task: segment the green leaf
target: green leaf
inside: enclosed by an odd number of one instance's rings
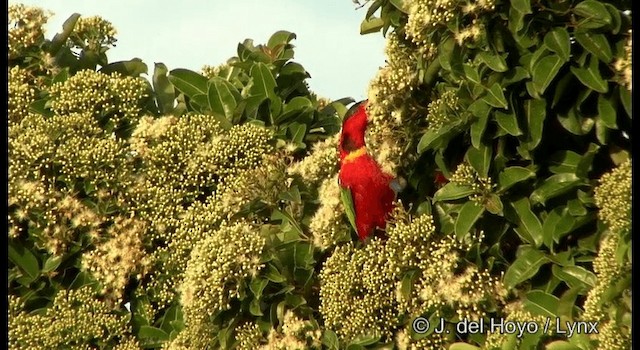
[[[617,115],[616,111],[611,103],[607,98],[602,95],[599,95],[598,100],[598,114],[599,118],[604,124],[607,128],[612,129],[617,129],[618,127],[616,121]]]
[[[530,0],[511,0],[511,5],[515,10],[524,15],[525,14],[530,14],[532,13]]]
[[[53,54],[57,53],[64,44],[66,44],[68,38],[72,34],[76,24],[81,15],[77,13],[75,13],[68,17],[65,21],[62,26],[62,32],[55,34],[48,49],[49,52]]]
[[[262,293],[264,289],[267,285],[268,284],[268,280],[263,278],[259,278],[255,277],[257,278],[252,279],[249,285],[249,287],[252,292],[257,299],[261,299]]]
[[[492,159],[492,147],[486,145],[481,143],[478,148],[472,147],[469,148],[466,154],[467,159],[469,164],[474,168],[481,177],[487,177],[488,175]]]
[[[589,31],[583,32],[576,32],[574,36],[577,42],[585,49],[601,60],[605,63],[609,63],[613,58],[611,47],[607,38],[604,34],[596,33]]]
[[[24,275],[28,277],[27,284],[32,282],[37,279],[40,274],[40,270],[39,263],[35,255],[28,249],[18,243],[10,242],[8,246],[8,257],[11,262],[20,268]]]
[[[282,30],[280,30],[271,35],[271,36],[268,41],[267,46],[268,48],[273,49],[277,46],[280,45],[285,45],[296,38],[296,34],[288,31]]]
[[[360,27],[360,34],[362,35],[374,33],[379,32],[381,28],[382,29],[384,25],[384,21],[382,18],[378,18],[378,17],[373,16],[369,18],[362,21]]]
[[[519,219],[519,226],[517,232],[520,233],[524,233],[533,240],[528,243],[534,243],[537,248],[542,244],[543,236],[542,224],[536,214],[531,209],[529,201],[526,197],[513,202],[512,203],[514,209]]]
[[[259,96],[265,98],[271,98],[275,96],[274,90],[276,86],[276,82],[273,74],[266,64],[259,62],[251,66],[250,74],[253,80],[253,84],[250,89],[251,96]]]
[[[187,96],[191,98],[197,95],[207,95],[208,87],[208,79],[205,77],[195,72],[186,69],[178,68],[170,71],[168,79],[176,88]]]
[[[557,277],[567,283],[570,288],[581,287],[587,287],[592,288],[595,286],[597,279],[596,275],[592,272],[580,266],[565,266],[561,268],[555,265],[552,268],[552,273]]]
[[[249,311],[251,315],[256,316],[262,316],[263,314],[260,304],[260,300],[256,299],[252,299],[249,305]]]
[[[518,126],[517,118],[513,111],[506,113],[499,111],[495,111],[494,116],[500,128],[509,134],[513,136],[517,136],[522,135],[522,132]]]
[[[531,248],[516,258],[516,260],[510,265],[505,274],[503,280],[507,289],[512,289],[517,285],[527,280],[536,275],[541,266],[551,261],[546,255],[539,251]]]
[[[479,350],[480,348],[467,343],[459,342],[458,342],[451,344],[448,348],[448,350]]]
[[[608,83],[602,77],[600,73],[598,65],[599,65],[598,60],[594,56],[590,56],[589,63],[588,67],[580,68],[574,67],[570,67],[571,71],[578,79],[582,84],[591,89],[601,93],[608,93]]]
[[[568,150],[560,150],[550,156],[549,161],[549,170],[554,173],[558,174],[565,173],[575,173],[582,156],[575,152]]]
[[[505,74],[504,79],[502,82],[503,86],[507,86],[531,77],[527,70],[520,66],[516,66],[510,70]]]
[[[581,22],[578,26],[584,28],[597,28],[602,27],[606,25],[611,24],[611,17],[607,9],[600,1],[594,0],[586,0],[577,4],[573,11],[577,15],[585,18],[585,21]]]
[[[566,341],[560,340],[556,340],[545,345],[545,350],[581,350],[583,349]]]
[[[355,232],[358,232],[355,220],[355,212],[351,190],[347,188],[341,187],[341,199],[345,212],[350,223]]]
[[[139,330],[137,336],[143,343],[148,344],[159,344],[170,339],[169,334],[163,330],[159,328],[147,325],[142,325]]]
[[[143,74],[147,74],[148,68],[146,64],[139,58],[135,58],[127,61],[120,61],[111,63],[103,67],[99,71],[105,74],[110,74],[116,72],[120,73],[126,76],[137,77]]]
[[[469,111],[478,118],[472,122],[470,129],[471,139],[473,147],[479,148],[484,131],[485,131],[491,109],[491,107],[482,100],[477,100],[469,106]]]
[[[306,133],[306,125],[300,123],[294,122],[290,124],[289,123],[288,129],[291,135],[291,141],[295,144],[302,144]]]
[[[231,121],[238,102],[241,98],[240,94],[232,84],[225,80],[219,77],[214,77],[207,82],[208,89],[207,96],[208,104],[214,114],[226,117],[227,120]]]
[[[561,237],[570,232],[575,222],[574,218],[569,214],[567,210],[563,210],[559,207],[555,207],[547,216],[543,224],[543,237],[544,244],[548,247],[552,247],[554,241],[557,243]]]
[[[494,83],[490,88],[486,90],[487,94],[481,99],[489,105],[498,108],[508,109],[508,104],[504,94],[502,86],[498,83]]]
[[[167,77],[168,68],[162,63],[155,63],[152,81],[158,107],[161,114],[168,114],[173,111],[175,98],[175,89]]]
[[[475,190],[471,186],[461,185],[453,182],[449,182],[435,193],[433,198],[433,202],[454,200],[467,197],[470,195],[475,193]]]
[[[42,270],[42,273],[46,274],[56,270],[58,268],[62,261],[62,257],[60,256],[54,256],[52,255],[44,262]]]
[[[338,350],[340,345],[339,342],[338,338],[335,332],[329,329],[325,329],[322,336],[322,344],[331,350]]]
[[[544,43],[548,49],[556,53],[565,62],[569,61],[570,55],[570,38],[567,30],[563,27],[557,27],[547,33],[544,38]]]
[[[531,193],[530,197],[532,204],[543,204],[548,200],[568,192],[583,183],[575,174],[567,173],[553,175],[546,179],[543,184]]]
[[[437,148],[445,141],[452,137],[457,130],[457,124],[450,124],[442,127],[436,130],[430,129],[422,136],[417,147],[418,153],[422,153],[433,148]]]
[[[486,197],[484,205],[486,210],[495,215],[499,215],[502,216],[503,214],[503,208],[504,210],[503,204],[499,196],[493,193]]]
[[[618,87],[620,100],[628,116],[630,117],[632,116],[631,101],[631,92],[627,88],[620,86]]]
[[[590,170],[591,172],[593,160],[600,148],[600,146],[594,143],[590,143],[588,149],[582,157],[577,165],[575,173],[578,177],[587,178]]]
[[[265,273],[265,277],[269,280],[275,283],[281,283],[286,281],[285,277],[283,276],[282,275],[278,269],[270,263],[266,265]]]
[[[534,64],[532,74],[532,82],[535,89],[538,94],[543,94],[556,76],[560,69],[565,63],[559,55],[555,55],[551,54],[541,59]]]
[[[527,168],[517,166],[513,166],[504,169],[498,176],[498,190],[502,192],[506,191],[508,189],[517,183],[532,178],[536,176],[535,172]]]
[[[499,72],[507,72],[508,68],[505,58],[507,54],[501,55],[494,53],[483,51],[478,53],[477,57],[481,62],[485,63],[488,67],[494,71]]]
[[[523,304],[523,308],[528,311],[535,315],[539,315],[555,319],[559,301],[557,297],[539,290],[534,290],[526,293],[526,299]]]
[[[527,148],[531,150],[535,149],[541,141],[543,132],[544,122],[546,115],[546,100],[538,99],[531,99],[526,101],[524,105],[525,111],[525,116],[527,121],[528,135],[529,138],[527,144]]]
[[[468,200],[462,207],[459,213],[455,223],[455,233],[458,240],[462,239],[466,233],[468,233],[475,223],[480,217],[485,210],[484,206],[481,205],[472,200]]]

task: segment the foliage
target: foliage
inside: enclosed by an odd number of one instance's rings
[[[483,231],[484,237],[477,248],[460,257],[460,261],[471,261],[501,279],[509,293],[505,305],[487,314],[486,318],[533,320],[540,317],[565,322],[598,321],[600,333],[568,337],[554,332],[529,334],[521,338],[481,334],[458,334],[458,340],[483,348],[542,347],[613,348],[630,343],[630,261],[631,139],[630,81],[631,3],[627,1],[449,1],[419,0],[413,1],[371,0],[362,27],[366,33],[382,31],[388,37],[388,63],[373,81],[369,93],[370,111],[378,120],[373,122],[396,131],[387,133],[407,147],[396,162],[397,172],[409,178],[408,200],[416,210],[433,214],[437,231],[463,242]],[[449,181],[443,186],[433,182],[436,172],[442,172]],[[430,317],[432,309],[424,308],[421,315]],[[374,128],[371,139],[381,139]],[[452,324],[461,318],[445,317]]]
[[[316,96],[307,86],[308,71],[294,60],[293,32],[278,31],[262,46],[248,39],[238,45],[237,56],[218,66],[204,66],[201,72],[156,63],[152,73],[140,59],[109,63],[107,53],[116,41],[116,29],[104,18],[72,15],[54,37],[46,40],[42,28],[49,15],[40,9],[17,5],[9,6],[9,199],[9,347],[17,349],[83,348],[116,349],[164,348],[169,349],[237,348],[241,349],[488,348],[623,348],[631,343],[631,217],[631,18],[629,1],[604,0],[546,1],[370,0],[360,31],[387,36],[387,63],[372,80],[369,90],[367,147],[386,171],[408,180],[386,228],[386,238],[358,242],[343,209],[336,174],[338,131],[351,98],[331,101]],[[456,333],[455,323],[466,319],[533,321],[541,328],[551,319],[553,327],[526,335]],[[555,328],[556,322],[597,321],[599,333],[568,336]],[[449,333],[416,333],[411,324],[420,315],[437,324],[442,318]]]

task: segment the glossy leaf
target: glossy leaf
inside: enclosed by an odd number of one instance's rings
[[[230,121],[233,119],[233,113],[237,106],[237,103],[241,98],[240,94],[235,87],[225,80],[219,77],[213,77],[207,84],[208,88],[207,95],[208,104],[212,112],[225,117]]]
[[[507,72],[508,68],[505,58],[501,55],[495,53],[491,53],[486,51],[481,51],[477,56],[478,59],[485,64],[494,71],[499,72]]]
[[[460,241],[466,233],[468,233],[485,210],[484,206],[481,205],[472,200],[465,203],[462,207],[459,213],[455,223],[455,232],[456,236]]]
[[[554,79],[562,66],[564,65],[563,59],[558,55],[550,55],[543,58],[534,65],[532,72],[532,80],[533,84],[538,94],[543,94]]]
[[[472,187],[458,184],[457,183],[449,182],[435,193],[433,199],[434,202],[442,201],[446,201],[458,199],[467,197],[476,192]]]
[[[505,274],[503,280],[507,289],[512,289],[517,285],[529,279],[538,273],[541,266],[550,262],[549,258],[546,255],[539,251],[534,249],[530,249],[521,255],[517,257],[515,261],[510,265]]]
[[[534,241],[529,243],[534,243],[537,248],[542,244],[543,236],[542,223],[535,213],[531,209],[529,201],[526,197],[513,202],[512,203],[514,209],[519,219],[519,224],[518,229],[524,231],[524,233]]]
[[[498,83],[494,83],[487,91],[485,96],[481,99],[489,105],[498,108],[508,109],[508,104],[504,94],[502,86]]]
[[[556,312],[558,308],[559,301],[558,298],[551,294],[549,294],[539,290],[534,290],[526,293],[526,299],[523,304],[523,308],[528,311],[535,315],[539,315],[552,318],[553,319],[557,318]]]
[[[139,58],[135,58],[127,61],[120,61],[111,63],[101,68],[99,72],[106,74],[111,74],[117,72],[121,74],[126,76],[137,77],[143,74],[147,74],[148,68],[146,64]]]
[[[341,199],[342,203],[347,217],[354,231],[358,233],[355,218],[355,210],[353,202],[352,194],[350,189],[341,187],[340,191]]]
[[[498,188],[501,192],[505,191],[514,185],[527,179],[534,178],[536,174],[531,170],[527,168],[517,166],[513,166],[504,169],[498,176]]]
[[[609,42],[607,38],[604,34],[599,33],[595,33],[591,31],[587,31],[583,32],[577,32],[574,36],[577,42],[585,49],[601,60],[605,63],[609,63],[613,58],[613,54]]]
[[[511,2],[511,6],[517,11],[522,14],[530,14],[532,13],[530,0],[512,0]]]
[[[468,162],[477,172],[481,177],[487,177],[489,173],[489,169],[491,164],[492,158],[492,147],[485,145],[481,143],[479,148],[471,147],[468,150],[466,155]]]
[[[571,47],[569,33],[565,28],[561,27],[557,27],[547,33],[544,38],[544,43],[548,48],[559,56],[564,62],[569,61]]]
[[[556,197],[576,188],[579,185],[583,183],[575,174],[565,173],[550,176],[544,182],[544,183],[531,193],[530,197],[532,204],[543,204],[550,199]]]
[[[601,94],[598,98],[598,114],[599,118],[604,124],[607,128],[614,129],[618,129],[616,121],[617,115],[616,111],[610,101]]]
[[[195,72],[185,69],[180,68],[170,71],[168,78],[171,83],[180,91],[191,98],[196,95],[207,95],[208,87],[208,79],[205,77]]]
[[[605,93],[608,92],[608,85],[606,81],[602,78],[598,65],[598,61],[593,55],[589,60],[588,67],[581,68],[573,67],[570,68],[572,73],[575,75],[582,84],[591,89],[601,93]]]
[[[514,112],[505,113],[500,111],[496,111],[494,115],[496,121],[501,129],[513,136],[517,136],[522,135],[522,131],[520,130],[516,116]]]
[[[153,76],[152,79],[153,87],[157,102],[158,107],[161,114],[168,114],[173,111],[175,99],[175,91],[174,87],[169,80],[167,76],[168,68],[162,63],[155,63]]]

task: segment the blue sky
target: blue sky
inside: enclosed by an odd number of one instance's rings
[[[26,0],[22,1],[9,1],[10,4],[19,3],[41,7],[54,13],[47,26],[47,38],[59,31],[64,20],[75,11],[85,16],[99,15],[112,22],[118,31],[116,47],[107,54],[111,62],[139,57],[152,69],[154,62],[163,62],[170,68],[186,68],[198,71],[205,64],[216,65],[235,55],[237,44],[247,38],[252,38],[256,44],[265,43],[271,34],[279,30],[287,30],[297,34],[295,60],[303,65],[311,75],[309,82],[312,89],[321,96],[335,99],[350,96],[358,100],[365,98],[368,84],[384,61],[384,39],[381,34],[360,35],[358,30],[367,8],[357,9],[352,0],[183,0],[179,1],[101,0]]]

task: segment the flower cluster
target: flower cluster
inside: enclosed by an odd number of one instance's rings
[[[314,245],[322,250],[325,250],[341,242],[348,241],[350,237],[350,228],[344,221],[342,214],[344,210],[340,197],[340,187],[338,183],[338,176],[336,175],[331,178],[324,180],[319,187],[319,199],[320,205],[314,214],[308,226],[313,237]]]
[[[380,69],[369,85],[367,111],[370,125],[367,130],[367,143],[370,148],[375,150],[376,159],[386,172],[395,174],[403,154],[407,130],[411,129],[408,119],[409,105],[408,101],[411,97],[411,93],[417,83],[417,72],[416,63],[407,44],[395,33],[390,33],[387,39],[386,55],[388,59],[386,66]]]
[[[82,70],[63,82],[56,83],[50,87],[51,109],[58,115],[66,115],[72,113],[88,113],[102,121],[106,118],[117,127],[126,121],[130,123],[136,122],[140,116],[142,99],[147,96],[147,86],[143,78],[126,77],[115,72],[109,75],[91,70]]]
[[[473,167],[466,163],[460,163],[453,174],[451,175],[450,182],[469,187],[475,192],[470,198],[480,204],[481,204],[486,200],[487,196],[493,192],[495,185],[490,177],[480,177]]]
[[[631,91],[632,87],[632,31],[629,29],[628,38],[624,46],[624,57],[616,59],[613,67],[620,77],[622,85]]]
[[[631,343],[631,334],[630,330],[624,330],[617,325],[615,321],[611,320],[604,323],[598,327],[598,332],[597,336],[598,340],[598,349],[607,350],[628,349],[632,348]]]
[[[304,320],[296,315],[291,311],[287,311],[284,315],[281,332],[274,329],[272,329],[268,335],[266,344],[260,347],[256,347],[253,349],[266,350],[286,350],[309,349],[322,349],[321,339],[322,332],[317,325],[308,320]]]
[[[401,324],[400,320],[434,312],[458,312],[458,317],[477,319],[485,314],[486,310],[503,304],[507,293],[499,279],[463,260],[462,254],[483,239],[482,233],[463,243],[456,241],[453,237],[436,234],[433,219],[429,214],[411,218],[402,207],[398,205],[393,213],[393,218],[387,226],[388,241],[384,242],[375,238],[362,248],[356,248],[350,243],[336,248],[324,265],[320,275],[321,286],[320,295],[321,300],[320,311],[324,318],[326,327],[335,331],[342,339],[347,341],[364,334],[378,334],[389,340]],[[420,344],[437,344],[444,341],[436,334],[422,340]],[[409,336],[400,332],[395,337]],[[408,344],[412,341],[405,339]]]
[[[505,316],[501,319],[505,322],[535,322],[540,330],[545,329],[545,325],[546,317],[541,315],[535,315],[524,309],[522,302],[518,301],[505,305],[504,310]],[[513,341],[514,336],[513,334],[498,332],[490,332],[487,336],[482,348],[488,350],[495,350],[513,347],[514,345],[509,344],[508,342]],[[556,334],[555,323],[551,321],[548,326],[546,335],[552,335]]]
[[[19,123],[22,119],[28,115],[30,104],[35,101],[35,89],[29,85],[31,78],[28,71],[17,66],[15,66],[9,69],[8,78],[8,120],[10,124],[15,123]]]
[[[320,299],[321,303],[319,309],[324,319],[325,328],[334,330],[342,340],[349,341],[361,335],[374,334],[380,335],[388,339],[392,336],[391,331],[398,323],[397,304],[394,297],[395,275],[384,252],[384,242],[374,237],[363,249],[358,249],[351,243],[337,247],[326,261],[320,274]]]
[[[240,286],[246,278],[257,275],[262,267],[261,256],[265,241],[256,228],[246,223],[239,222],[234,224],[224,224],[216,231],[211,233],[197,244],[192,251],[185,273],[184,281],[179,287],[185,320],[187,326],[207,323],[208,319],[220,311],[227,309],[232,298],[236,297]]]
[[[215,340],[215,336],[217,331],[210,323],[198,324],[191,325],[179,332],[177,336],[173,339],[162,344],[162,348],[168,350],[186,350],[209,349],[214,348],[213,344]]]
[[[284,179],[286,175],[284,160],[276,155],[265,154],[262,161],[257,163],[255,167],[251,169],[239,171],[237,175],[228,177],[218,183],[216,191],[203,202],[196,201],[184,211],[180,202],[171,205],[178,205],[173,210],[178,217],[162,220],[174,228],[158,233],[157,237],[166,241],[167,245],[156,250],[154,254],[160,263],[155,269],[152,284],[156,290],[160,291],[161,299],[167,302],[172,299],[174,291],[181,279],[191,252],[194,246],[211,231],[215,231],[222,221],[232,221],[237,214],[242,212],[248,220],[253,219],[250,213],[243,212],[245,206],[255,201],[261,201],[268,204],[275,204],[279,193],[286,185]],[[171,209],[166,209],[169,215]]]
[[[495,0],[466,1],[454,0],[417,0],[411,2],[409,10],[408,20],[405,29],[407,38],[419,46],[429,45],[430,41],[430,34],[438,27],[450,27],[450,23],[455,23],[456,15],[460,13],[466,16],[474,17],[483,12],[495,10]],[[468,38],[477,38],[481,33],[481,29],[474,18],[471,25],[456,32],[456,40],[461,43]]]
[[[336,173],[338,160],[337,147],[339,139],[339,134],[337,134],[313,145],[311,152],[302,160],[291,165],[287,172],[291,175],[299,174],[303,180],[311,186],[316,186],[323,181],[331,177]]]
[[[44,42],[44,27],[50,15],[41,9],[36,7],[31,7],[20,4],[11,4],[8,8],[8,39],[9,59],[13,59],[25,55],[28,50],[32,48],[37,47]]]
[[[235,349],[242,350],[252,350],[260,348],[260,343],[263,338],[262,332],[257,324],[252,322],[247,322],[238,327],[236,327],[235,332],[236,344]]]
[[[428,108],[428,112],[426,118],[428,122],[428,127],[431,129],[436,130],[446,125],[453,123],[457,120],[459,120],[460,114],[462,110],[458,103],[458,98],[455,90],[447,90],[440,94],[438,98],[429,103]]]
[[[90,17],[83,17],[79,18],[69,38],[70,44],[69,46],[92,51],[99,52],[102,47],[115,46],[117,32],[114,26],[108,21],[99,16],[94,16]]]
[[[599,210],[598,214],[599,218],[607,224],[612,232],[618,232],[625,231],[630,228],[631,218],[631,190],[632,168],[631,161],[629,158],[612,171],[602,176],[594,192],[594,198]]]
[[[394,340],[398,350],[410,350],[433,349],[441,349],[445,348],[447,343],[446,341],[447,339],[445,334],[433,333],[426,337],[422,337],[414,339],[411,335],[411,331],[406,329],[402,329],[396,333]]]
[[[120,337],[128,337],[130,333],[128,315],[120,315],[112,310],[111,306],[97,298],[91,287],[87,286],[74,290],[62,290],[54,297],[53,304],[42,313],[30,314],[23,310],[23,302],[17,297],[9,297],[9,349],[26,349],[95,348],[100,345],[116,342]]]
[[[82,260],[82,264],[85,270],[90,271],[95,278],[102,284],[103,289],[101,294],[107,295],[112,299],[121,303],[124,289],[128,283],[131,276],[135,276],[140,281],[150,266],[149,255],[146,255],[143,242],[146,231],[146,223],[135,218],[129,218],[117,217],[114,223],[107,232],[109,238],[97,243],[94,250],[84,253]]]

